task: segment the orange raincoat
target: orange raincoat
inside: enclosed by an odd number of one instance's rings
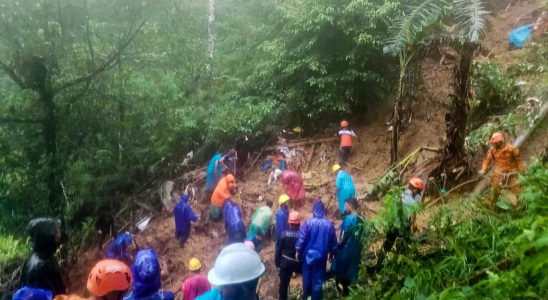
[[[211,203],[217,207],[222,208],[226,199],[229,199],[231,195],[230,192],[232,190],[236,187],[236,181],[233,175],[229,174],[221,179],[217,185],[212,195],[211,199]]]
[[[482,171],[485,172],[494,158],[495,163],[495,172],[492,183],[493,191],[492,197],[493,197],[500,192],[501,181],[503,181],[504,186],[509,188],[515,195],[519,195],[521,192],[521,188],[517,182],[517,172],[524,172],[524,167],[520,158],[519,149],[510,144],[506,144],[502,149],[498,149],[491,147],[487,153],[487,156],[483,162]]]

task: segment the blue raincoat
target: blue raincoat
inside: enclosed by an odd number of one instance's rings
[[[197,222],[198,218],[193,211],[192,207],[188,203],[189,197],[186,193],[181,196],[181,201],[174,207],[173,213],[175,218],[176,232],[177,238],[182,237],[189,237],[191,230],[191,222]]]
[[[13,295],[12,300],[51,300],[52,298],[52,293],[49,291],[41,289],[35,288],[33,288],[25,286],[20,289]]]
[[[210,161],[208,166],[207,173],[206,186],[206,190],[213,191],[222,177],[222,165],[219,161],[218,166],[216,171],[215,168],[215,163],[222,158],[221,154],[217,153]]]
[[[126,248],[132,243],[132,238],[130,234],[126,233],[122,233],[117,237],[107,250],[105,254],[105,258],[112,259],[121,260],[121,261],[125,260],[129,260],[129,256],[126,252]]]
[[[351,176],[347,173],[343,171],[339,171],[336,178],[336,185],[338,189],[337,195],[338,199],[338,202],[341,214],[345,214],[345,201],[350,198],[355,198],[355,188]]]
[[[161,268],[156,254],[153,249],[145,249],[139,251],[136,255],[134,264],[132,265],[131,270],[133,277],[133,292],[124,298],[124,300],[174,300],[174,293],[167,291],[159,291],[161,284]]]
[[[195,299],[196,300],[225,300],[222,296],[218,288],[215,288]]]
[[[303,299],[307,299],[311,295],[313,300],[322,300],[322,286],[325,279],[327,258],[329,253],[335,253],[337,249],[337,239],[334,226],[330,221],[325,218],[325,208],[321,200],[316,200],[313,206],[313,218],[309,219],[300,227],[299,238],[296,244],[296,249],[300,256],[303,262]]]
[[[533,30],[534,24],[530,24],[518,28],[512,31],[509,36],[509,44],[519,49],[521,49],[523,45]]]
[[[277,242],[281,236],[283,232],[289,228],[288,220],[289,216],[289,210],[287,206],[288,205],[282,204],[279,208],[278,212],[276,213],[275,234],[275,241]]]
[[[363,217],[356,214],[352,214],[345,217],[341,226],[341,238],[338,248],[338,252],[337,256],[331,265],[331,270],[335,270],[338,280],[355,281],[358,279],[359,267],[361,263],[362,236],[356,236],[357,226],[363,223],[364,221]]]
[[[225,221],[225,229],[227,230],[229,237],[229,242],[232,243],[234,238],[238,233],[242,243],[246,236],[246,228],[244,222],[243,222],[240,208],[229,199],[225,203],[223,209],[223,213]]]

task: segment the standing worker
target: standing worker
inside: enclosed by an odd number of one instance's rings
[[[290,170],[283,170],[282,175],[281,182],[285,190],[285,193],[289,196],[291,200],[295,201],[305,199],[305,193],[304,184],[302,179],[300,175],[296,171]]]
[[[300,221],[301,217],[299,212],[294,211],[289,214],[289,225],[288,229],[284,231],[278,241],[275,257],[275,264],[279,269],[280,286],[279,287],[279,300],[287,300],[289,286],[293,273],[300,274],[302,273],[302,262],[296,259],[296,250],[295,246],[299,237]]]
[[[321,199],[317,199],[313,206],[313,217],[305,222],[301,228],[299,234],[299,238],[296,244],[296,258],[303,261],[303,299],[308,299],[309,295],[314,300],[321,300],[323,296],[322,293],[322,286],[326,276],[326,265],[328,258],[332,261],[337,249],[337,239],[334,224],[325,218],[325,208]]]
[[[246,237],[246,230],[245,225],[242,218],[241,210],[239,206],[233,203],[231,199],[227,199],[224,206],[223,211],[225,222],[225,228],[228,234],[228,244],[237,243],[243,243]]]
[[[345,200],[355,197],[355,188],[351,176],[347,173],[342,170],[340,165],[335,164],[332,169],[336,176],[337,195],[341,218],[345,216]]]
[[[248,232],[248,236],[256,234],[259,230],[262,230],[263,234],[267,236],[270,231],[270,224],[273,217],[273,213],[271,209],[273,205],[272,201],[267,200],[265,206],[259,207],[253,215],[251,219],[250,227]]]
[[[258,300],[259,298],[256,292],[259,279],[265,271],[265,267],[258,254],[247,246],[239,243],[227,246],[223,249],[217,258],[213,269],[209,271],[208,276],[209,282],[217,287],[195,299],[197,300]]]
[[[190,235],[191,231],[191,222],[197,222],[198,218],[195,214],[192,208],[188,203],[189,199],[189,194],[183,194],[179,203],[175,207],[173,211],[174,216],[175,220],[176,230],[176,236],[178,243],[183,248]]]
[[[227,174],[231,174],[235,176],[236,167],[237,155],[236,149],[233,147],[231,147],[228,153],[223,156],[219,161],[222,165],[224,170]]]
[[[224,202],[231,197],[231,192],[236,188],[236,182],[234,176],[230,174],[228,174],[220,180],[215,189],[211,197],[211,202],[210,213],[211,219],[216,221],[220,219],[221,212],[223,208]]]
[[[277,242],[281,236],[284,231],[288,229],[289,225],[288,222],[289,214],[289,210],[286,203],[290,200],[289,196],[285,194],[284,194],[279,197],[279,208],[276,214],[275,235],[275,242]]]
[[[482,169],[478,172],[483,177],[493,159],[495,162],[495,168],[492,183],[492,193],[490,201],[488,205],[492,210],[493,206],[492,200],[499,195],[502,183],[503,187],[508,188],[517,196],[521,195],[522,190],[517,181],[517,174],[524,172],[524,167],[519,154],[519,149],[510,144],[505,143],[505,137],[499,132],[494,133],[489,141],[491,148],[487,151],[487,156],[483,162]]]
[[[183,300],[193,300],[209,291],[212,288],[207,278],[207,276],[201,275],[202,265],[200,261],[196,258],[192,258],[189,263],[189,271],[194,274],[184,280],[182,286],[181,290],[183,295]]]
[[[221,163],[219,162],[222,157],[220,153],[216,153],[212,158],[209,163],[207,170],[206,188],[206,192],[210,195],[212,193],[223,176],[222,171],[223,171],[222,167],[223,167]]]
[[[353,145],[352,142],[352,137],[356,137],[357,139],[357,136],[353,131],[348,128],[349,125],[347,121],[343,120],[341,123],[341,127],[338,133],[341,138],[339,157],[339,165],[343,165],[346,161],[347,160]]]
[[[339,289],[339,284],[342,285],[343,296],[349,296],[349,288],[350,283],[358,280],[358,275],[361,262],[361,258],[363,237],[358,231],[364,223],[364,217],[356,213],[359,207],[358,202],[355,198],[348,198],[345,203],[347,214],[342,223],[337,255],[332,264],[330,269],[335,270],[336,276],[337,289]]]
[[[131,272],[133,276],[133,289],[132,293],[125,297],[124,300],[174,300],[174,294],[170,291],[160,291],[161,285],[161,268],[156,253],[153,249],[145,249],[137,252],[134,263],[131,268]]]

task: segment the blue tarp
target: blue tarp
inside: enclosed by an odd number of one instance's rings
[[[522,48],[523,45],[531,33],[532,33],[534,24],[530,24],[518,28],[512,31],[509,36],[509,44],[512,45],[517,48]]]

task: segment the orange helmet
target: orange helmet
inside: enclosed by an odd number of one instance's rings
[[[115,260],[107,259],[98,262],[90,272],[87,283],[87,288],[90,293],[96,296],[103,296],[113,291],[122,291],[126,290],[131,286],[133,281],[132,274],[129,267],[125,263]]]
[[[423,190],[424,188],[424,184],[423,182],[420,178],[416,177],[415,177],[410,179],[409,184],[410,184],[414,187],[418,189]]]
[[[300,214],[298,211],[292,211],[289,215],[288,223],[291,224],[300,224],[301,215]]]
[[[491,143],[504,142],[505,140],[504,136],[499,132],[495,132],[492,136],[490,140],[489,139],[489,143]]]
[[[341,123],[341,127],[346,127],[350,124],[345,120],[343,120]]]

